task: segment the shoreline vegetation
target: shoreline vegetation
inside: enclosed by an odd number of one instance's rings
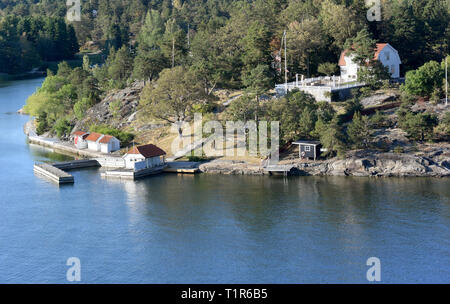
[[[344,159],[336,158],[312,162],[293,160],[281,160],[279,164],[289,168],[289,175],[300,176],[343,176],[366,177],[450,177],[450,144],[443,144],[438,146],[429,145],[423,148],[424,152],[413,154],[383,153],[372,151],[356,151]],[[198,162],[199,173],[234,175],[270,175],[261,164],[249,161],[241,160],[216,159]],[[114,155],[89,151],[85,149],[78,149],[70,142],[36,136],[34,132],[33,121],[29,121],[24,127],[24,131],[31,143],[54,149],[57,152],[66,153],[72,156],[78,156],[84,158],[104,158],[110,157]],[[120,153],[115,153],[114,157],[120,157]]]

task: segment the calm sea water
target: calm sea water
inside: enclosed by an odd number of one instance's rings
[[[206,175],[188,176],[162,175],[135,182],[102,179],[97,170],[73,171],[77,183],[72,186],[59,187],[35,176],[32,169],[34,161],[63,160],[68,158],[40,147],[27,144],[22,128],[28,117],[15,114],[43,79],[0,83],[0,246],[0,283],[66,283],[67,258],[78,257],[81,261],[81,274],[83,283],[366,283],[366,259],[377,256],[381,261],[381,280],[386,283],[450,283],[450,180],[423,178],[399,179],[378,179],[331,177],[318,178],[314,177],[282,178]]]

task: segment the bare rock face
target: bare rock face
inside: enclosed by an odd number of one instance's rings
[[[219,160],[215,160],[210,162],[202,164],[199,167],[200,171],[204,173],[218,174],[233,175],[264,175],[266,174],[263,168],[257,165],[248,164],[244,162],[240,161]]]
[[[450,176],[450,157],[447,156],[445,159],[438,159],[434,160],[426,157],[407,154],[384,153],[367,156],[368,157],[360,158],[354,156],[343,160],[337,159],[328,160],[316,166],[304,167],[300,169],[312,175],[354,176],[404,177],[411,176],[444,177]]]
[[[395,94],[374,94],[374,95],[367,97],[366,97],[361,100],[361,104],[365,107],[380,105],[387,102],[395,100],[396,96]]]
[[[91,108],[87,112],[85,118],[77,122],[74,128],[74,131],[88,129],[90,125],[97,125],[106,124],[112,127],[121,128],[131,124],[136,118],[141,93],[144,86],[144,82],[134,82],[131,87],[109,93],[102,101]]]
[[[373,177],[450,177],[450,149],[446,147],[436,149],[431,153],[423,155],[388,153],[378,153],[371,151],[362,151],[349,156],[345,159],[333,159],[321,162],[307,163],[296,163],[290,173],[294,175],[311,176],[350,176]],[[216,160],[203,164],[199,166],[200,172],[233,175],[265,175],[267,174],[261,166],[238,161],[220,160]]]

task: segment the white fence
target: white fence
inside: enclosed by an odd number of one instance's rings
[[[96,158],[96,159],[100,164],[102,167],[111,168],[125,168],[125,160],[119,157],[107,157],[105,158]]]

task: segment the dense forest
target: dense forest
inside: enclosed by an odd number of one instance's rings
[[[2,51],[7,53],[12,52],[33,61],[28,44],[35,48],[40,58],[44,60],[71,57],[73,49],[72,25],[81,46],[88,41],[101,41],[108,50],[112,47],[117,50],[123,45],[129,46],[135,61],[140,64],[157,62],[161,68],[180,64],[203,65],[219,77],[223,85],[240,86],[241,76],[259,64],[273,66],[273,56],[279,48],[283,31],[287,29],[289,72],[291,77],[297,73],[307,75],[317,75],[319,64],[335,63],[347,39],[354,37],[361,29],[367,29],[376,41],[388,42],[398,50],[403,62],[403,71],[419,67],[427,61],[441,59],[447,51],[450,36],[449,17],[449,2],[440,0],[394,0],[382,1],[382,21],[373,23],[367,22],[365,0],[194,0],[81,0],[81,22],[74,22],[66,29],[60,25],[67,11],[66,1],[54,0],[12,0],[0,2],[0,14],[2,21],[0,31],[0,42],[10,47]],[[42,56],[42,46],[35,43],[42,40],[60,47],[52,48],[49,56]],[[137,77],[152,77],[157,71],[136,68]],[[58,48],[67,49],[63,53]],[[17,16],[11,19],[6,16]]]
[[[55,61],[72,58],[79,50],[78,42],[76,36],[74,27],[70,24],[66,24],[64,18],[58,17],[49,17],[9,15],[0,19],[0,73],[18,73],[28,71],[32,68],[40,66],[43,61]]]
[[[63,23],[67,8],[65,1],[53,0],[12,0],[0,2],[0,44],[9,46],[1,49],[0,60],[8,61],[0,67],[9,71],[22,70],[41,60],[58,60],[72,57],[76,49],[75,40],[82,49],[89,50],[89,45],[97,45],[106,58],[105,65],[93,66],[85,55],[83,67],[73,69],[63,63],[55,75],[49,74],[42,88],[29,99],[28,112],[38,117],[42,132],[53,126],[62,134],[67,133],[74,118],[83,116],[86,110],[101,99],[102,94],[112,89],[124,88],[137,79],[147,81],[140,104],[150,116],[155,117],[156,109],[164,109],[169,115],[158,119],[187,119],[192,109],[210,112],[214,88],[245,89],[245,95],[234,103],[227,111],[227,116],[239,119],[264,117],[290,123],[281,130],[285,143],[300,135],[304,138],[322,138],[326,132],[330,145],[339,140],[342,129],[346,135],[342,142],[349,141],[345,121],[336,118],[336,113],[326,105],[312,105],[309,95],[298,93],[288,96],[276,105],[261,106],[259,97],[285,78],[281,64],[283,32],[286,32],[288,77],[292,81],[297,73],[307,76],[328,75],[338,73],[337,61],[343,49],[358,46],[360,61],[364,63],[377,42],[387,42],[398,50],[402,61],[401,74],[410,73],[402,90],[410,95],[442,98],[443,60],[448,53],[450,36],[450,0],[382,0],[382,19],[378,22],[368,22],[365,0],[81,0],[81,21]],[[373,65],[364,81],[373,89],[380,86],[387,73]],[[439,122],[435,119],[401,112],[401,117],[416,125],[436,126]],[[189,100],[183,99],[182,111],[170,111],[181,107],[173,100],[167,100],[157,87],[173,90],[174,97],[183,94],[196,97]],[[359,125],[369,122],[357,114],[361,109],[356,96],[345,106],[349,114],[354,114]],[[302,116],[302,126],[298,125],[298,116]],[[411,135],[418,130],[411,128]]]

